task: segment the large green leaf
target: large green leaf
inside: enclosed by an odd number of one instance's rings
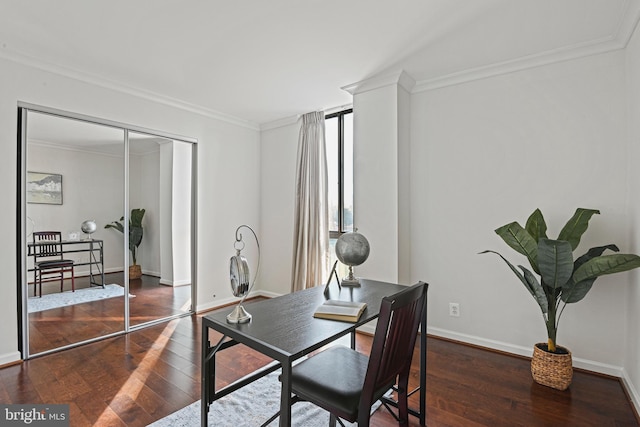
[[[133,247],[138,247],[141,243],[143,236],[143,228],[139,227],[132,227],[129,231],[129,245],[130,249]]]
[[[130,226],[135,227],[142,227],[142,220],[144,216],[145,212],[145,209],[132,209],[131,212],[130,222]]]
[[[534,298],[545,315],[548,311],[548,305],[546,297],[542,287],[533,274],[528,270],[522,266],[518,266],[524,271],[524,275],[517,270],[506,258],[496,251],[486,250],[479,254],[490,253],[498,255],[509,267],[525,286],[525,287]]]
[[[124,234],[124,227],[122,223],[115,221],[113,222],[105,225],[105,229],[109,228],[113,228],[119,231]]]
[[[549,302],[542,286],[538,281],[534,274],[530,271],[521,265],[517,266],[523,271],[525,279],[528,285],[527,288],[538,304],[544,314],[548,314],[548,306]]]
[[[572,250],[575,250],[579,243],[582,235],[587,229],[590,218],[595,214],[600,214],[599,210],[578,208],[571,219],[564,226],[559,235],[558,240],[568,241],[571,245]]]
[[[640,256],[632,254],[614,254],[595,257],[582,264],[574,273],[572,279],[573,283],[579,283],[585,280],[596,278],[603,275],[627,271],[633,269],[640,267]]]
[[[596,247],[589,249],[587,253],[575,260],[574,265],[574,272],[578,268],[583,264],[592,258],[600,256],[604,251],[608,249],[614,252],[619,252],[619,248],[613,244],[608,245]]]
[[[574,303],[579,301],[583,299],[589,291],[597,278],[591,278],[574,284],[572,280],[568,281],[563,288],[563,291],[561,295],[561,299],[566,303]]]
[[[561,288],[571,278],[573,271],[573,258],[571,245],[567,241],[542,238],[538,243],[538,263],[543,283],[553,289]]]
[[[525,227],[526,231],[531,235],[536,242],[538,242],[540,238],[547,238],[546,232],[547,228],[546,222],[540,209],[536,209],[529,217],[526,222]]]
[[[536,241],[518,222],[513,222],[496,229],[495,231],[510,247],[527,257],[534,271],[537,273],[539,272],[538,265],[538,246]]]

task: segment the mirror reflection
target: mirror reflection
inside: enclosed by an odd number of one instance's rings
[[[34,354],[124,330],[124,282],[109,275],[122,264],[122,241],[102,230],[98,225],[122,215],[124,203],[124,176],[123,172],[124,130],[33,112],[29,112],[27,123],[27,186],[27,276],[27,307],[29,322],[29,353]],[[63,270],[59,266],[63,261],[71,266]],[[87,223],[82,231],[84,221],[91,221],[97,225],[92,227]]]
[[[32,111],[28,111],[26,145],[27,192],[26,219],[27,277],[24,285],[27,296],[29,354],[33,355],[123,331],[127,328],[192,311],[191,196],[191,180],[192,144],[138,132]],[[129,326],[125,325],[125,294],[129,304]],[[123,219],[127,194],[129,199],[127,217]],[[125,220],[129,225],[128,236],[124,235]],[[124,170],[127,159],[128,177]],[[129,142],[127,152],[125,141],[127,137]]]
[[[136,132],[129,132],[130,157],[129,162],[129,205],[131,209],[131,220],[130,241],[135,244],[129,248],[129,292],[136,297],[129,300],[130,322],[131,326],[191,311],[191,144]],[[135,228],[140,225],[142,229],[135,235]],[[136,219],[141,218],[140,224]],[[136,257],[134,264],[134,250]]]

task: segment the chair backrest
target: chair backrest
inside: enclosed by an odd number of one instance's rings
[[[33,247],[33,254],[35,259],[47,257],[60,257],[62,260],[62,250],[60,242],[62,241],[61,232],[57,231],[41,231],[39,232],[33,232],[33,243],[37,243],[39,244]]]
[[[383,298],[370,354],[368,366],[360,402],[360,411],[368,409],[374,401],[380,397],[376,393],[385,392],[390,384],[394,383],[397,376],[403,373],[408,376],[419,326],[425,309],[428,283],[420,282],[394,295]]]

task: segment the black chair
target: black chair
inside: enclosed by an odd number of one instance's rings
[[[307,359],[292,368],[292,391],[296,395],[294,401],[309,401],[331,413],[330,426],[336,426],[337,416],[350,422],[357,422],[359,426],[369,426],[371,406],[393,387],[397,392],[397,400],[399,425],[408,425],[408,386],[412,357],[420,323],[425,307],[428,284],[420,282],[394,295],[383,298],[371,350],[369,357],[345,346],[334,346]]]
[[[61,232],[55,231],[43,231],[41,232],[33,232],[34,279],[34,295],[37,296],[39,291],[40,298],[42,295],[42,282],[50,280],[60,280],[60,292],[62,292],[65,273],[70,272],[71,276],[72,291],[75,291],[74,260],[64,259],[62,249],[61,240]]]

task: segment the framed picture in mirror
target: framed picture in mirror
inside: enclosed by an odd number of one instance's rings
[[[62,175],[53,173],[35,172],[27,171],[27,203],[62,205],[63,203]]]

